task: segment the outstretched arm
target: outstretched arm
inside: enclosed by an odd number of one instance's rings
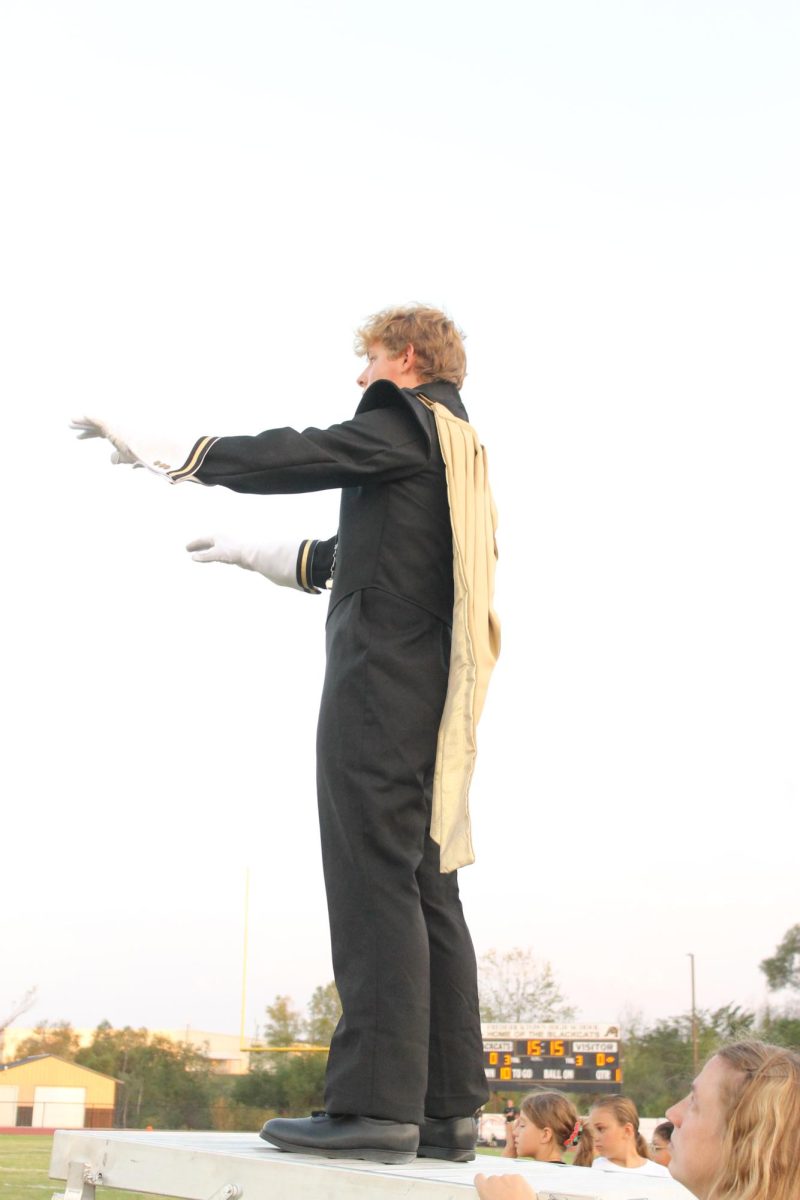
[[[425,465],[430,453],[430,446],[418,422],[405,408],[371,410],[341,424],[323,430],[311,428],[299,432],[291,428],[273,429],[251,437],[220,437],[206,449],[199,449],[197,464],[190,461],[182,471],[172,473],[176,480],[193,478],[207,485],[222,485],[238,492],[267,493],[295,493],[386,482],[417,472]]]
[[[174,483],[190,480],[211,486],[221,485],[240,492],[267,494],[304,492],[386,482],[411,475],[423,468],[431,454],[431,439],[398,393],[398,403],[357,413],[352,420],[324,429],[308,428],[301,432],[290,428],[270,429],[254,436],[217,437],[207,436],[193,439],[167,439],[123,432],[96,418],[85,418],[71,424],[81,438],[106,438],[115,446],[114,462],[145,466]]]
[[[332,574],[336,537],[324,542],[309,538],[299,544],[275,543],[242,543],[226,537],[208,535],[194,540],[186,546],[194,561],[227,563],[257,572],[277,585],[317,594],[326,585]]]

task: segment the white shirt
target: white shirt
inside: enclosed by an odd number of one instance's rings
[[[623,1172],[638,1173],[644,1175],[672,1178],[668,1168],[650,1160],[645,1161],[641,1166],[629,1168],[618,1165],[607,1158],[601,1156],[594,1159],[591,1166],[598,1169],[615,1172]]]

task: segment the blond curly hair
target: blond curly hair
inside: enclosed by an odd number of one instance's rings
[[[424,382],[439,380],[450,382],[461,388],[466,374],[466,356],[463,343],[463,334],[443,311],[420,304],[413,304],[402,307],[387,308],[372,316],[356,331],[354,347],[357,355],[364,357],[374,343],[381,343],[392,358],[400,356],[409,344],[414,346],[418,373]]]

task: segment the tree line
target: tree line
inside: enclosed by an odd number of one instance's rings
[[[17,1058],[46,1052],[112,1076],[121,1082],[114,1122],[117,1127],[240,1130],[257,1129],[264,1120],[273,1115],[303,1115],[322,1106],[326,1054],[310,1047],[328,1047],[342,1008],[333,982],[317,988],[303,1013],[287,995],[276,996],[253,1043],[248,1074],[236,1077],[214,1075],[209,1059],[193,1045],[176,1042],[143,1029],[115,1029],[106,1021],[98,1026],[89,1045],[80,1047],[78,1036],[68,1022],[42,1023],[17,1049]],[[692,1014],[686,1013],[648,1023],[630,1017],[623,1031],[623,1091],[634,1100],[642,1115],[657,1116],[688,1091],[694,1074]],[[726,1041],[755,1036],[800,1050],[800,1004],[791,998],[800,992],[800,924],[789,929],[774,953],[759,964],[771,992],[787,992],[789,999],[756,1013],[731,1003],[717,1009],[696,1011],[694,1028],[701,1062]],[[491,950],[479,960],[483,1021],[568,1021],[575,1014],[563,996],[549,964],[538,962],[530,950],[519,948],[503,953]],[[510,1093],[497,1092],[487,1108],[499,1110]],[[586,1107],[586,1097],[574,1097],[579,1109]]]

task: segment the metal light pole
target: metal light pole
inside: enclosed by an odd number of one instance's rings
[[[695,957],[693,953],[689,953],[691,972],[691,1011],[692,1033],[693,1066],[694,1074],[697,1075],[699,1066],[696,1009],[695,978]]]

